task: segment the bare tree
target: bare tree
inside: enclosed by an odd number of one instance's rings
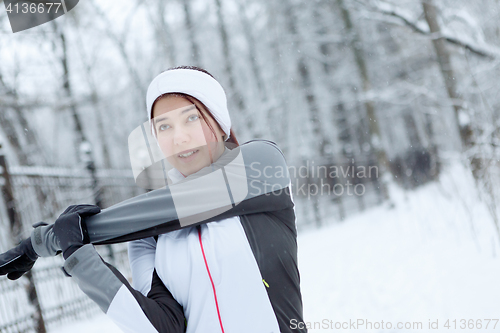
[[[252,72],[256,82],[259,93],[263,100],[266,101],[268,97],[267,92],[262,74],[262,70],[258,64],[257,53],[257,45],[248,16],[246,9],[246,5],[245,0],[238,0],[237,3],[239,10],[238,9],[239,16],[243,26],[243,32],[245,36],[247,42],[248,48],[248,58],[251,66]]]
[[[452,103],[455,117],[454,117],[460,136],[463,151],[471,150],[477,146],[476,139],[468,110],[463,107],[463,102],[462,97],[458,94],[456,86],[456,77],[452,63],[450,53],[445,44],[445,39],[441,34],[441,28],[438,19],[437,8],[432,0],[423,0],[422,3],[424,14],[430,31],[434,37],[432,41],[433,43],[441,73],[448,96]],[[500,237],[500,222],[497,211],[496,198],[493,187],[492,180],[488,166],[490,163],[486,162],[482,156],[474,155],[470,160],[471,169],[476,182],[483,184],[489,197],[488,205],[496,227],[498,237]],[[480,127],[476,130],[480,131]]]
[[[193,21],[192,17],[192,13],[190,4],[190,0],[182,0],[183,7],[185,20],[186,30],[187,28],[191,49],[191,58],[194,65],[198,66],[202,66],[201,62],[200,53],[200,48],[196,39],[196,35]]]
[[[368,94],[372,89],[372,87],[365,58],[362,47],[363,45],[359,34],[352,22],[351,15],[343,0],[337,0],[337,5],[341,12],[341,16],[349,39],[349,44],[354,56],[354,58],[361,80],[363,93]],[[374,104],[369,98],[365,97],[364,100],[364,104],[366,111],[366,116],[368,120],[371,146],[375,153],[380,169],[380,189],[384,198],[389,200],[389,196],[386,185],[383,180],[384,173],[390,170],[389,162],[384,148],[382,144],[382,140],[379,122],[375,110]]]
[[[153,23],[154,21],[156,38],[162,52],[159,61],[164,62],[162,63],[168,62],[170,66],[174,66],[177,62],[177,50],[171,30],[165,16],[166,14],[166,8],[167,2],[159,0],[155,3],[157,4],[156,8],[153,6],[147,6],[148,13]],[[186,2],[189,0],[184,0],[182,1]]]
[[[222,48],[224,69],[229,85],[229,89],[231,94],[230,99],[233,100],[240,114],[244,118],[248,133],[250,133],[254,137],[261,137],[260,129],[256,128],[253,116],[248,111],[244,98],[237,85],[233,66],[234,62],[232,58],[228,30],[225,22],[222,4],[222,0],[214,0],[216,5],[216,10],[219,34],[222,42]]]
[[[100,96],[98,90],[98,86],[93,75],[92,65],[89,60],[81,43],[77,43],[77,47],[79,52],[84,69],[84,73],[90,89],[90,101],[96,117],[97,132],[99,136],[99,141],[102,151],[103,164],[106,169],[110,169],[112,166],[112,157],[111,159],[109,144],[107,138],[108,136],[104,128],[105,118],[104,114],[105,112],[101,105]],[[75,22],[78,33],[80,33],[80,27],[77,22]]]
[[[74,103],[74,99],[73,92],[70,80],[69,65],[68,54],[68,50],[65,32],[61,29],[56,21],[52,21],[58,37],[61,49],[60,64],[62,68],[63,75],[62,76],[62,87],[66,98],[73,102],[70,104],[69,110],[72,117],[75,128],[76,139],[75,146],[75,152],[79,152],[80,148],[80,145],[84,142],[88,141],[85,134],[80,116],[79,116],[76,104]]]
[[[88,2],[93,6],[95,12],[102,21],[105,22],[107,29],[105,29],[105,32],[110,39],[114,42],[118,49],[126,65],[126,69],[129,73],[131,79],[137,90],[138,96],[141,97],[137,99],[141,101],[146,92],[146,87],[143,83],[140,75],[137,69],[130,58],[129,53],[126,47],[126,43],[128,31],[124,31],[121,36],[114,32],[111,27],[113,26],[106,15],[98,5],[93,1]],[[140,4],[139,3],[130,14],[127,20],[131,19],[130,15],[133,15],[136,11]],[[126,24],[125,26],[130,26]]]
[[[330,107],[334,121],[332,126],[336,131],[341,149],[344,161],[351,161],[354,157],[353,150],[348,148],[353,146],[348,115],[340,96],[339,90],[331,79],[334,73],[335,69],[329,59],[333,59],[332,48],[331,42],[322,38],[327,35],[328,29],[321,17],[319,11],[322,7],[314,6],[312,10],[312,19],[315,23],[317,27],[317,34],[320,40],[318,44],[319,53],[323,56],[322,66],[326,83],[333,97]],[[339,219],[344,220],[346,216],[344,204],[341,195],[333,195],[331,201],[338,205],[339,213]],[[328,163],[335,165],[341,159],[335,158],[332,153],[328,159]],[[363,204],[363,197],[357,196],[358,200]],[[332,179],[334,184],[338,179]]]
[[[41,165],[47,165],[48,162],[46,152],[42,145],[38,136],[32,127],[32,122],[28,121],[26,117],[27,110],[20,105],[18,93],[16,87],[9,87],[4,80],[0,72],[0,85],[4,90],[7,95],[14,99],[14,104],[11,110],[3,110],[0,114],[0,125],[5,135],[17,158],[17,162],[21,165],[26,166]],[[54,198],[54,194],[37,185],[34,188],[38,201],[42,209],[44,218],[52,218],[58,207]],[[26,144],[23,143],[20,133],[23,133],[26,140]]]
[[[448,95],[452,103],[455,114],[455,120],[459,131],[462,144],[464,148],[469,148],[473,143],[473,133],[470,122],[466,121],[469,117],[466,110],[463,107],[463,102],[457,91],[456,84],[456,79],[450,57],[450,54],[446,46],[445,39],[441,35],[441,31],[438,19],[436,7],[431,0],[424,0],[422,4],[424,12],[425,18],[429,26],[430,31],[434,36],[432,40],[437,57],[437,59]]]
[[[317,147],[317,157],[325,159],[332,159],[332,144],[330,139],[326,134],[322,125],[320,113],[316,95],[314,91],[312,78],[306,59],[303,55],[296,56],[296,69],[299,77],[300,85],[305,96],[305,100],[308,106],[309,120],[312,126],[313,134],[315,139],[318,143]],[[286,28],[291,36],[299,36],[299,32],[296,24],[297,20],[295,15],[293,6],[290,0],[288,0],[283,2],[284,9],[283,10],[284,17],[286,24]],[[318,225],[322,224],[322,219],[320,213],[319,197],[316,195],[313,196],[313,209],[315,218]],[[300,50],[302,46],[301,46],[300,38],[296,43],[296,47]]]
[[[268,58],[274,59],[272,67],[263,68],[263,72],[268,71],[272,72],[271,78],[268,82],[270,92],[269,107],[267,111],[266,120],[267,130],[275,139],[279,144],[285,156],[295,150],[290,143],[289,130],[293,121],[290,115],[291,105],[295,104],[289,99],[292,94],[292,87],[283,81],[283,77],[287,71],[287,62],[282,58],[285,51],[282,43],[278,42],[282,33],[282,28],[277,18],[281,12],[281,4],[277,1],[273,0],[264,2],[267,15],[265,28],[267,33],[267,38],[266,43],[269,50]],[[265,65],[270,65],[266,61]]]

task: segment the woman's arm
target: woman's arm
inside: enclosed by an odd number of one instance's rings
[[[139,291],[134,289],[117,269],[103,261],[90,243],[81,247],[65,260],[64,269],[77,283],[82,291],[94,301],[110,319],[114,321],[125,333],[152,333],[165,332],[180,333],[185,331],[185,319],[182,307],[175,299],[159,278],[155,270],[151,275],[149,290],[145,295]]]
[[[99,214],[86,219],[90,239],[93,244],[114,243],[147,237],[187,227],[240,215],[280,210],[293,206],[290,190],[290,179],[285,159],[278,147],[272,141],[256,140],[242,145],[214,163],[215,171],[208,167],[176,184],[138,196],[104,210]]]
[[[265,212],[279,211],[293,206],[288,168],[282,152],[272,141],[256,140],[244,144],[230,151],[209,167],[203,169],[180,182],[127,200],[103,210],[99,214],[85,218],[90,242],[94,244],[108,244],[129,241],[153,236],[190,226],[216,221],[234,216]],[[32,235],[34,250],[41,256],[53,256],[59,247],[50,226],[36,228]]]
[[[65,260],[63,269],[67,275],[74,278],[83,292],[88,296],[125,332],[169,332],[180,333],[184,331],[184,316],[182,308],[175,300],[154,271],[149,270],[154,249],[146,242],[140,245],[142,249],[138,258],[143,265],[134,264],[134,268],[145,269],[149,277],[149,285],[148,290],[138,291],[131,287],[127,280],[112,266],[104,262],[92,245],[88,244],[88,237],[85,231],[85,222],[83,218],[96,214],[100,211],[100,207],[89,205],[69,206],[54,223],[53,232],[59,243]]]
[[[128,255],[132,276],[132,287],[145,295],[149,293],[151,286],[151,278],[155,269],[156,247],[156,240],[152,237],[150,237],[129,242],[128,245]]]

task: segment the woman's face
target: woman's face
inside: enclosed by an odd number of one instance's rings
[[[198,171],[204,167],[208,166],[218,159],[224,150],[224,144],[222,137],[224,134],[219,125],[204,111],[202,106],[198,103],[194,104],[187,99],[177,96],[165,96],[157,101],[154,106],[153,113],[153,122],[160,148],[170,164],[185,176],[187,176]],[[215,136],[201,116],[199,112],[204,112],[205,117],[210,123],[215,132]]]

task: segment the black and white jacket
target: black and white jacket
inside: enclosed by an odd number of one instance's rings
[[[270,333],[307,332],[290,327],[291,320],[302,321],[302,307],[297,260],[297,239],[294,208],[288,172],[284,158],[278,147],[270,141],[253,140],[231,151],[226,150],[219,160],[221,164],[203,173],[185,179],[174,169],[168,173],[174,184],[162,192],[154,191],[109,210],[93,221],[88,221],[89,231],[94,244],[100,244],[131,240],[129,244],[129,256],[133,277],[132,285],[113,267],[103,262],[91,244],[82,247],[66,260],[64,268],[77,282],[82,290],[125,332],[256,333]],[[210,199],[206,202],[208,188],[213,192],[215,178],[202,180],[206,176],[223,178],[230,204],[220,204]],[[146,225],[129,233],[123,232],[135,219],[135,225],[141,224],[141,213]],[[163,203],[169,207],[155,208],[148,205],[158,199],[163,194]],[[128,214],[131,205],[145,211]],[[124,222],[119,233],[118,223],[104,221],[120,221],[120,215]],[[190,216],[186,205],[197,205]],[[161,221],[156,218],[160,214],[169,215]],[[107,239],[100,239],[98,234],[107,233]],[[244,178],[240,172],[244,167]]]

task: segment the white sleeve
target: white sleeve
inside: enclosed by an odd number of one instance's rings
[[[132,287],[140,292],[144,295],[147,296],[151,288],[151,281],[153,274],[155,264],[156,242],[153,237],[136,240],[128,243],[128,249],[129,261],[132,273]]]
[[[181,333],[185,331],[185,318],[182,307],[173,297],[154,270],[150,277],[150,282],[149,292],[145,295],[131,286],[125,277],[114,267],[104,262],[91,244],[87,244],[80,248],[67,258],[63,267],[65,272],[75,280],[82,291],[94,301],[102,310],[112,320],[126,333],[156,333],[160,332]],[[151,258],[147,256],[143,258]]]

